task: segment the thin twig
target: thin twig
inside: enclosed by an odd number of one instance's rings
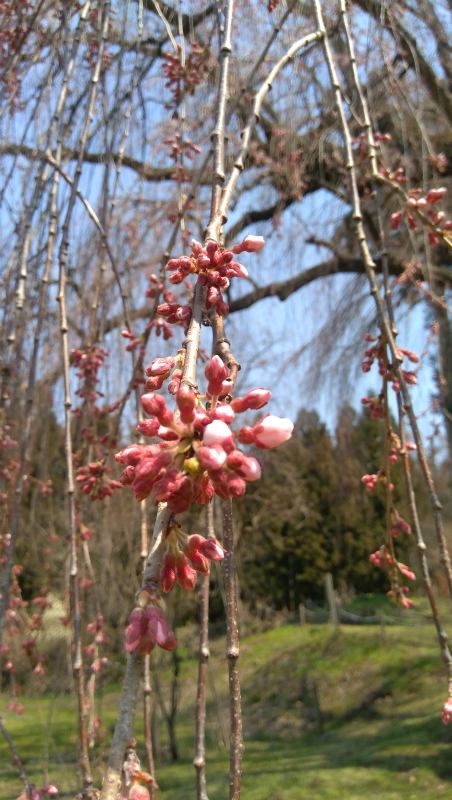
[[[234,547],[232,502],[231,498],[223,503],[223,545],[226,551],[222,564],[226,593],[227,644],[226,652],[229,674],[230,722],[230,762],[229,785],[229,800],[240,800],[242,768],[243,742],[240,683],[238,665],[240,653],[237,612],[237,596],[236,575],[234,559]]]
[[[198,680],[195,718],[196,722],[196,748],[194,762],[197,778],[197,800],[208,800],[206,785],[205,764],[205,721],[206,717],[205,698],[205,689],[207,665],[210,654],[208,625],[209,617],[209,598],[210,574],[201,576],[201,588],[199,592],[199,609],[200,619]],[[214,531],[213,500],[206,507],[205,533],[207,538],[215,538]]]
[[[25,789],[28,800],[32,800],[32,793],[30,784],[25,770],[21,761],[19,757],[15,746],[9,734],[4,725],[1,716],[0,719],[0,728],[11,750],[13,758],[18,768],[20,776],[24,784]]]

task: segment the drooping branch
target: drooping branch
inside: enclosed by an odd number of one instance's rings
[[[28,800],[32,800],[32,792],[30,784],[24,767],[18,755],[17,750],[9,734],[4,725],[1,716],[0,719],[0,729],[7,742],[9,746],[14,760],[18,768],[20,777],[24,785],[25,790]]]
[[[340,121],[346,154],[346,163],[349,179],[349,187],[353,210],[353,220],[356,234],[370,287],[370,291],[376,305],[379,325],[391,351],[393,371],[401,388],[404,408],[408,416],[417,448],[418,458],[428,491],[440,553],[440,561],[444,569],[450,595],[452,600],[452,566],[442,521],[441,504],[438,498],[429,466],[407,385],[401,367],[402,357],[397,349],[390,321],[386,312],[376,279],[375,264],[370,253],[364,228],[350,131],[344,108],[344,101],[340,84],[323,20],[320,0],[314,0],[314,4],[318,27],[323,33],[323,47],[332,85],[334,90],[336,106]]]

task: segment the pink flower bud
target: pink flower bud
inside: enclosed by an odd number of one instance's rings
[[[417,449],[417,445],[416,444],[411,442],[407,442],[406,445],[406,449],[410,451],[413,451]]]
[[[219,316],[223,318],[227,316],[229,312],[229,306],[225,301],[221,300],[219,300],[216,305],[216,311]]]
[[[177,394],[178,389],[179,389],[183,373],[182,370],[179,369],[174,371],[172,374],[172,379],[168,385],[168,392],[173,395]]]
[[[402,211],[394,212],[391,216],[391,230],[397,230],[400,224],[400,223],[402,216]]]
[[[412,385],[416,385],[417,383],[417,377],[415,372],[411,371],[402,371],[403,376],[407,384]]]
[[[196,584],[196,571],[189,566],[186,557],[182,556],[180,560],[177,561],[176,573],[177,575],[177,582],[184,588],[188,590],[193,590]]]
[[[425,200],[427,204],[435,204],[444,198],[447,192],[447,188],[439,188],[437,189],[430,189],[425,196]]]
[[[226,461],[227,455],[219,443],[212,446],[202,446],[197,449],[197,457],[201,465],[205,469],[211,469],[216,470],[220,469]]]
[[[195,270],[195,266],[192,260],[187,256],[182,256],[179,260],[179,268],[182,272],[189,273],[193,273]]]
[[[230,404],[225,403],[218,406],[209,412],[211,420],[219,419],[229,425],[235,418],[235,414],[233,409]]]
[[[207,302],[211,304],[211,305],[215,305],[218,301],[222,299],[221,291],[218,287],[213,285],[208,289],[207,296]]]
[[[240,468],[236,470],[241,477],[248,482],[251,482],[260,479],[261,475],[261,465],[260,460],[253,456],[248,456],[250,457],[246,457]]]
[[[160,581],[162,590],[167,594],[174,587],[176,580],[176,574],[175,570],[176,564],[176,560],[173,553],[170,552],[165,554],[163,560],[163,564],[160,575]]]
[[[160,395],[153,393],[145,394],[141,397],[141,403],[143,408],[145,412],[151,416],[159,417],[160,413],[166,409],[166,402],[164,398]]]
[[[147,419],[139,422],[139,423],[136,429],[138,432],[147,437],[152,437],[157,435],[157,431],[160,426],[159,420],[155,419]]]
[[[237,262],[232,262],[229,266],[229,273],[230,277],[248,278],[248,271],[245,266]]]
[[[178,271],[173,272],[171,276],[169,277],[169,281],[172,285],[176,285],[180,284],[184,280],[184,276],[182,272],[180,270],[176,270]]]
[[[45,794],[54,795],[58,794],[58,789],[53,785],[47,785],[49,786],[41,787],[39,790],[40,792]]]
[[[206,557],[196,550],[187,549],[185,552],[192,566],[196,571],[202,574],[207,575],[211,572],[210,571],[209,565]]]
[[[148,376],[158,376],[166,374],[169,371],[175,366],[175,358],[171,357],[165,358],[157,358],[146,368],[145,373]]]
[[[452,718],[452,697],[450,697],[446,702],[444,705],[442,715],[442,720],[444,724],[447,724]]]
[[[165,271],[173,271],[178,269],[180,265],[180,259],[170,259],[167,263],[165,267]]]
[[[150,800],[150,796],[149,792],[146,787],[135,782],[130,789],[128,796],[128,800]]]
[[[225,551],[216,539],[204,539],[199,545],[197,549],[207,558],[214,561],[219,561],[223,559]]]
[[[225,380],[228,376],[228,371],[227,367],[219,356],[215,355],[207,364],[205,370],[205,376],[209,382],[221,382]]]
[[[173,650],[177,648],[178,642],[168,625],[160,609],[154,606],[148,606],[145,613],[146,613],[147,628],[149,635],[153,637],[157,643],[162,649],[169,650]]]
[[[258,388],[250,391],[245,395],[244,400],[247,405],[247,408],[253,410],[257,410],[261,408],[267,404],[271,396],[271,392],[262,388]]]
[[[114,458],[116,462],[124,464],[130,466],[135,466],[140,461],[143,456],[143,448],[138,445],[131,445],[115,454]]]
[[[179,303],[171,303],[171,304],[167,302],[162,304],[157,307],[157,312],[162,316],[166,317],[170,315],[175,313],[179,307]]]
[[[235,245],[232,248],[232,252],[235,254],[239,254],[243,252],[259,252],[263,248],[265,244],[265,239],[261,236],[248,235],[246,235],[241,244]]]
[[[248,426],[244,426],[238,431],[237,436],[238,441],[242,444],[247,445],[255,443],[255,436],[254,429]]]
[[[248,410],[248,406],[244,398],[237,398],[233,399],[230,405],[236,413],[243,413]]]
[[[185,386],[178,389],[176,398],[176,402],[180,412],[180,418],[183,424],[190,424],[194,421],[195,415],[196,398],[192,390],[188,387]]]
[[[259,422],[254,428],[255,443],[257,447],[264,449],[268,449],[276,447],[291,438],[294,425],[290,420],[286,418],[282,419],[275,416],[269,415]]]
[[[215,420],[207,425],[203,434],[203,443],[207,448],[217,444],[222,444],[232,436],[231,431],[227,424],[220,420]]]
[[[120,477],[120,481],[123,486],[130,485],[132,484],[135,478],[135,467],[131,466],[127,466],[123,472]]]
[[[148,378],[145,384],[145,390],[148,392],[152,392],[160,389],[163,385],[164,381],[169,375],[169,373],[165,374],[167,375],[162,375],[152,376]]]
[[[198,409],[195,413],[194,426],[195,430],[201,433],[210,422],[210,418],[208,414],[204,410]]]
[[[398,565],[400,571],[404,576],[410,580],[414,580],[417,578],[416,577],[415,573],[410,570],[407,566],[399,562]]]
[[[228,488],[230,496],[235,497],[241,497],[244,493],[246,489],[246,485],[245,481],[241,478],[236,476],[231,475],[228,479]]]
[[[131,615],[129,624],[125,632],[125,647],[127,652],[132,653],[140,649],[143,644],[147,626],[144,608],[135,608]]]
[[[191,243],[192,253],[196,256],[200,255],[202,253],[203,249],[202,245],[197,241],[193,239]]]
[[[202,270],[207,269],[210,267],[210,258],[206,255],[202,254],[197,257],[196,263],[198,268]]]
[[[169,428],[163,426],[159,426],[158,431],[157,429],[156,435],[164,441],[168,442],[171,441],[177,441],[180,437],[178,433]]]

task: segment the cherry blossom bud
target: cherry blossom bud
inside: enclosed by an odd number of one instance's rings
[[[233,277],[248,278],[248,271],[245,266],[237,262],[231,262],[229,272],[230,276]]]
[[[401,602],[402,607],[405,609],[407,609],[414,606],[414,602],[410,598],[404,597],[402,597]]]
[[[170,259],[167,263],[165,267],[165,271],[173,271],[178,269],[180,265],[180,259]]]
[[[146,368],[145,373],[148,376],[158,376],[166,374],[169,371],[175,366],[175,358],[171,357],[167,357],[165,358],[157,358]]]
[[[269,415],[259,422],[254,428],[255,443],[257,447],[264,449],[268,449],[276,447],[291,438],[294,425],[290,420],[286,418],[282,419],[275,416]]]
[[[246,426],[240,429],[237,434],[237,438],[240,443],[246,445],[253,444],[255,441],[255,436],[254,429],[250,427]]]
[[[124,464],[131,466],[135,466],[141,459],[143,455],[143,448],[138,445],[129,445],[129,446],[120,451],[121,452],[116,453],[114,457],[116,462]]]
[[[203,429],[210,423],[210,418],[208,414],[203,410],[198,410],[195,412],[194,427],[197,432],[202,433]]]
[[[221,300],[219,300],[216,305],[216,311],[219,316],[223,318],[227,316],[229,312],[229,306],[225,301]]]
[[[397,230],[400,224],[400,223],[402,216],[402,211],[394,212],[391,216],[391,230]]]
[[[150,796],[149,792],[146,787],[135,782],[131,787],[128,796],[128,800],[150,800]]]
[[[132,653],[140,649],[143,643],[147,627],[145,613],[144,609],[136,608],[131,614],[129,624],[125,632],[125,647],[127,652]]]
[[[245,398],[236,398],[234,399],[233,399],[230,405],[236,413],[243,413],[248,410],[248,406],[244,399]]]
[[[416,444],[411,442],[407,442],[406,445],[406,449],[410,451],[413,451],[417,449],[417,445]]]
[[[147,628],[149,633],[161,648],[167,650],[173,650],[177,648],[178,642],[168,625],[160,609],[154,606],[148,606],[145,613],[146,614]]]
[[[271,396],[271,392],[262,388],[258,388],[250,391],[245,395],[244,400],[247,404],[247,408],[253,410],[257,410],[261,408],[267,404]]]
[[[426,203],[431,205],[435,204],[444,198],[447,192],[447,188],[440,188],[436,189],[430,189],[427,193],[425,197]]]
[[[179,267],[182,272],[191,273],[195,272],[195,267],[192,260],[187,256],[182,256],[179,260]]]
[[[138,432],[147,437],[152,437],[157,435],[157,431],[161,425],[157,419],[147,419],[139,422],[136,429]]]
[[[179,388],[176,398],[176,402],[180,412],[180,418],[183,424],[190,424],[194,422],[195,414],[196,399],[192,390],[188,387],[183,387]]]
[[[136,468],[136,477],[140,479],[145,478],[149,480],[155,480],[159,474],[161,469],[168,466],[172,463],[172,454],[167,450],[163,450],[153,458],[144,458]]]
[[[202,245],[197,241],[193,239],[191,243],[191,245],[192,251],[195,256],[199,256],[202,253],[203,249]]]
[[[169,278],[169,282],[173,285],[177,285],[181,283],[184,279],[184,274],[180,271],[178,270],[172,274]]]
[[[228,370],[226,366],[222,360],[219,355],[215,355],[209,362],[206,366],[205,371],[205,376],[209,382],[221,382],[228,377]]]
[[[417,377],[415,372],[411,371],[402,371],[403,376],[407,384],[412,385],[416,385],[417,383]]]
[[[202,254],[197,257],[196,263],[198,268],[202,270],[204,269],[208,269],[210,266],[210,258],[206,255]]]
[[[132,484],[136,476],[135,473],[135,467],[131,466],[127,466],[123,472],[120,477],[120,481],[123,486],[130,485]]]
[[[203,443],[207,448],[217,444],[221,445],[232,436],[231,431],[227,424],[220,420],[215,420],[208,424],[204,430],[203,437]]]
[[[398,567],[400,571],[404,576],[410,580],[416,580],[416,576],[415,573],[410,570],[406,565],[399,562]]]
[[[156,435],[164,441],[168,442],[171,441],[177,441],[180,437],[178,433],[169,428],[163,426],[159,426]]]
[[[169,372],[165,375],[152,376],[148,378],[145,384],[145,390],[148,392],[152,392],[161,388],[165,380],[169,376]]]
[[[225,551],[216,539],[204,539],[197,548],[201,554],[213,561],[221,561],[224,557]]]
[[[225,403],[218,406],[209,412],[211,420],[219,419],[229,425],[235,419],[235,414],[233,409],[230,404]]]
[[[182,370],[179,369],[174,371],[172,374],[172,379],[168,385],[168,392],[173,395],[177,394],[178,389],[179,389],[183,373]]]
[[[211,304],[211,305],[215,305],[218,301],[222,299],[221,290],[216,286],[210,286],[210,287],[207,293],[207,302]]]
[[[193,568],[198,572],[205,575],[209,575],[210,571],[209,565],[206,557],[200,553],[196,550],[192,550],[187,548],[185,552]]]
[[[447,724],[452,718],[452,697],[450,697],[446,702],[444,705],[442,715],[442,720],[444,724]]]
[[[260,479],[261,475],[261,465],[260,460],[253,456],[248,456],[250,457],[246,457],[243,463],[237,473],[248,482],[251,482]]]
[[[259,252],[263,248],[265,244],[265,239],[261,236],[256,236],[247,234],[243,240],[241,244],[234,245],[231,249],[234,254],[239,254],[243,252]]]
[[[157,312],[162,316],[166,317],[170,315],[175,313],[179,307],[179,304],[171,304],[167,302],[162,304],[157,307]]]
[[[163,592],[168,593],[174,587],[176,580],[176,574],[175,570],[176,564],[176,559],[173,553],[169,552],[164,555],[162,569],[160,575],[160,581]]]
[[[226,461],[227,457],[226,453],[219,443],[212,446],[202,446],[197,449],[197,457],[202,467],[205,469],[219,470],[223,466]]]
[[[177,320],[185,323],[190,321],[192,314],[192,308],[189,304],[184,306],[180,306],[178,310],[176,311],[175,315]]]
[[[438,236],[432,231],[429,231],[428,234],[429,242],[432,247],[434,247],[438,244],[439,240]]]
[[[177,560],[176,572],[177,576],[177,581],[182,588],[189,590],[193,590],[196,584],[196,571],[189,566],[186,557],[182,556],[180,560]]]
[[[246,483],[242,478],[238,477],[230,476],[228,479],[228,486],[229,494],[233,497],[237,498],[242,496],[245,492],[246,488]]]
[[[39,790],[40,792],[45,794],[54,795],[58,794],[58,789],[53,785],[49,785],[45,787],[41,787]]]

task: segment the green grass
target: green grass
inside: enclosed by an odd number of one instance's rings
[[[395,800],[429,799],[452,796],[452,727],[444,727],[440,713],[447,694],[447,686],[433,627],[386,627],[386,639],[382,643],[378,626],[343,627],[337,636],[326,626],[285,625],[279,628],[247,637],[242,642],[241,668],[245,742],[243,778],[243,800],[361,800],[368,797]],[[7,711],[2,715],[31,779],[41,785],[48,767],[48,778],[70,797],[77,790],[75,710],[75,698],[67,695],[25,698],[26,713],[21,717]],[[193,634],[184,644],[185,657],[181,670],[181,707],[177,729],[181,757],[179,762],[158,767],[161,800],[195,800],[193,711],[196,689],[196,665]],[[227,800],[228,753],[218,747],[218,729],[227,727],[227,676],[224,660],[224,638],[212,641],[211,673],[207,685],[207,775],[210,800]],[[0,741],[0,800],[15,800],[21,786],[4,740]],[[119,692],[116,686],[103,694],[99,711],[105,731],[103,750],[106,754],[116,712]],[[312,715],[314,682],[317,687],[323,718],[323,733]],[[373,691],[383,687],[391,693],[359,710],[358,705]],[[102,748],[97,746],[93,753],[93,768],[98,786],[101,780]],[[139,752],[142,756],[142,719],[139,712],[136,725]],[[162,684],[168,684],[168,668],[163,669]],[[160,725],[160,740],[165,745],[165,729]],[[212,674],[219,701],[214,703]]]

